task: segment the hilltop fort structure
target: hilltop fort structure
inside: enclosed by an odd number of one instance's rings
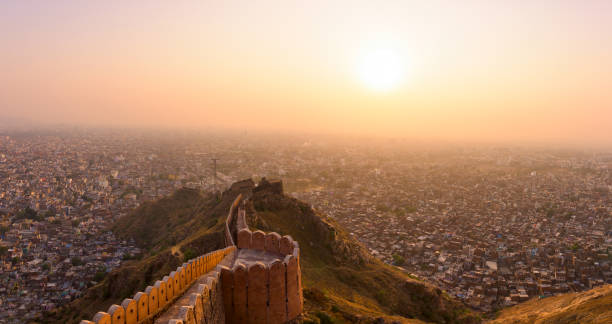
[[[194,258],[146,288],[144,292],[138,292],[131,298],[127,298],[119,305],[111,305],[108,310],[96,313],[92,320],[82,320],[81,324],[95,323],[100,324],[141,324],[145,323],[182,324],[224,323],[237,324],[280,324],[294,321],[303,311],[303,301],[300,263],[300,251],[298,243],[289,236],[282,236],[277,233],[252,232],[247,225],[245,204],[251,191],[267,189],[282,193],[282,182],[263,180],[256,188],[250,179],[234,184],[233,188],[243,192],[237,196],[230,208],[225,224],[225,248]]]

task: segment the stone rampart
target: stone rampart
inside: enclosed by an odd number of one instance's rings
[[[303,301],[299,260],[299,244],[289,236],[281,236],[275,232],[266,234],[260,231],[252,232],[248,229],[243,229],[238,232],[238,255],[233,267],[221,266],[221,282],[226,322],[231,324],[256,323],[280,324],[294,319],[303,311]],[[249,250],[254,258],[245,257],[242,263],[240,255]],[[265,261],[258,261],[258,258]]]
[[[285,323],[296,318],[303,311],[303,302],[299,256],[299,244],[289,236],[281,237],[278,233],[251,232],[246,223],[243,195],[239,194],[230,207],[224,230],[226,248],[211,252],[185,263],[142,292],[136,293],[133,298],[127,298],[119,305],[111,305],[107,312],[98,312],[91,321],[81,321],[81,323],[130,324],[168,323],[173,324],[220,324],[265,323],[270,324]]]
[[[242,202],[243,195],[239,194],[230,207],[227,219],[225,223],[225,246],[236,246],[232,233],[232,227],[237,223],[236,216],[239,208],[239,204]]]
[[[220,292],[218,285],[219,273],[213,271],[222,260],[235,252],[236,246],[230,246],[206,254],[188,261],[166,276],[146,288],[144,292],[137,292],[133,298],[126,298],[120,305],[112,304],[106,312],[98,312],[91,321],[83,320],[81,324],[91,323],[106,324],[134,324],[153,323],[155,318],[166,310],[190,288],[197,278],[205,274],[214,273],[205,284],[200,284],[197,290],[199,294],[192,294],[193,305],[189,305],[185,312],[203,319],[207,318],[220,317],[212,312],[213,297]]]

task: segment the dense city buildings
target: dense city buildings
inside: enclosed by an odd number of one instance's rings
[[[320,188],[294,194],[340,222],[375,255],[386,262],[408,269],[415,275],[435,282],[473,307],[487,311],[497,307],[511,305],[535,296],[544,297],[559,293],[584,290],[606,283],[612,283],[612,194],[611,155],[592,155],[488,149],[437,153],[412,154],[408,156],[383,151],[371,156],[347,153],[338,158],[337,169],[330,175],[312,179]]]
[[[533,297],[544,297],[564,292],[585,290],[612,281],[612,153],[533,149],[456,146],[435,147],[396,141],[269,136],[248,134],[208,134],[132,131],[74,131],[22,132],[4,133],[0,139],[0,323],[6,318],[29,318],[75,298],[127,258],[138,257],[140,250],[130,241],[117,240],[109,230],[113,222],[146,201],[158,199],[182,187],[213,190],[212,158],[218,158],[217,186],[219,190],[237,180],[252,177],[283,178],[286,192],[309,203],[341,224],[377,257],[428,281],[434,282],[475,308],[489,310],[520,302]]]

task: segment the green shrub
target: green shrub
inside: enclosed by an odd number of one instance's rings
[[[93,280],[97,282],[101,282],[106,276],[106,271],[102,270],[100,270],[95,273]]]
[[[72,259],[71,257],[71,262],[73,266],[78,266],[83,265],[83,261],[78,257],[73,257]]]
[[[320,323],[323,324],[334,324],[335,322],[327,313],[323,312],[317,312],[316,315],[320,320]]]
[[[392,255],[393,259],[393,264],[397,266],[401,266],[405,264],[405,260],[402,255],[394,254]]]
[[[197,255],[197,254],[194,250],[190,248],[186,248],[186,250],[184,252],[184,261],[187,261],[192,259],[196,257]]]

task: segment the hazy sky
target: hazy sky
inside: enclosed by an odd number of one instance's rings
[[[358,133],[456,140],[517,140],[612,143],[612,1],[292,1],[90,1],[0,0],[0,118],[18,118],[37,122],[132,126],[265,128],[322,132]],[[386,91],[375,90],[359,73],[365,68],[376,72],[382,63],[382,68],[400,71],[398,80]],[[364,57],[382,50],[393,52],[398,62],[364,63]]]

